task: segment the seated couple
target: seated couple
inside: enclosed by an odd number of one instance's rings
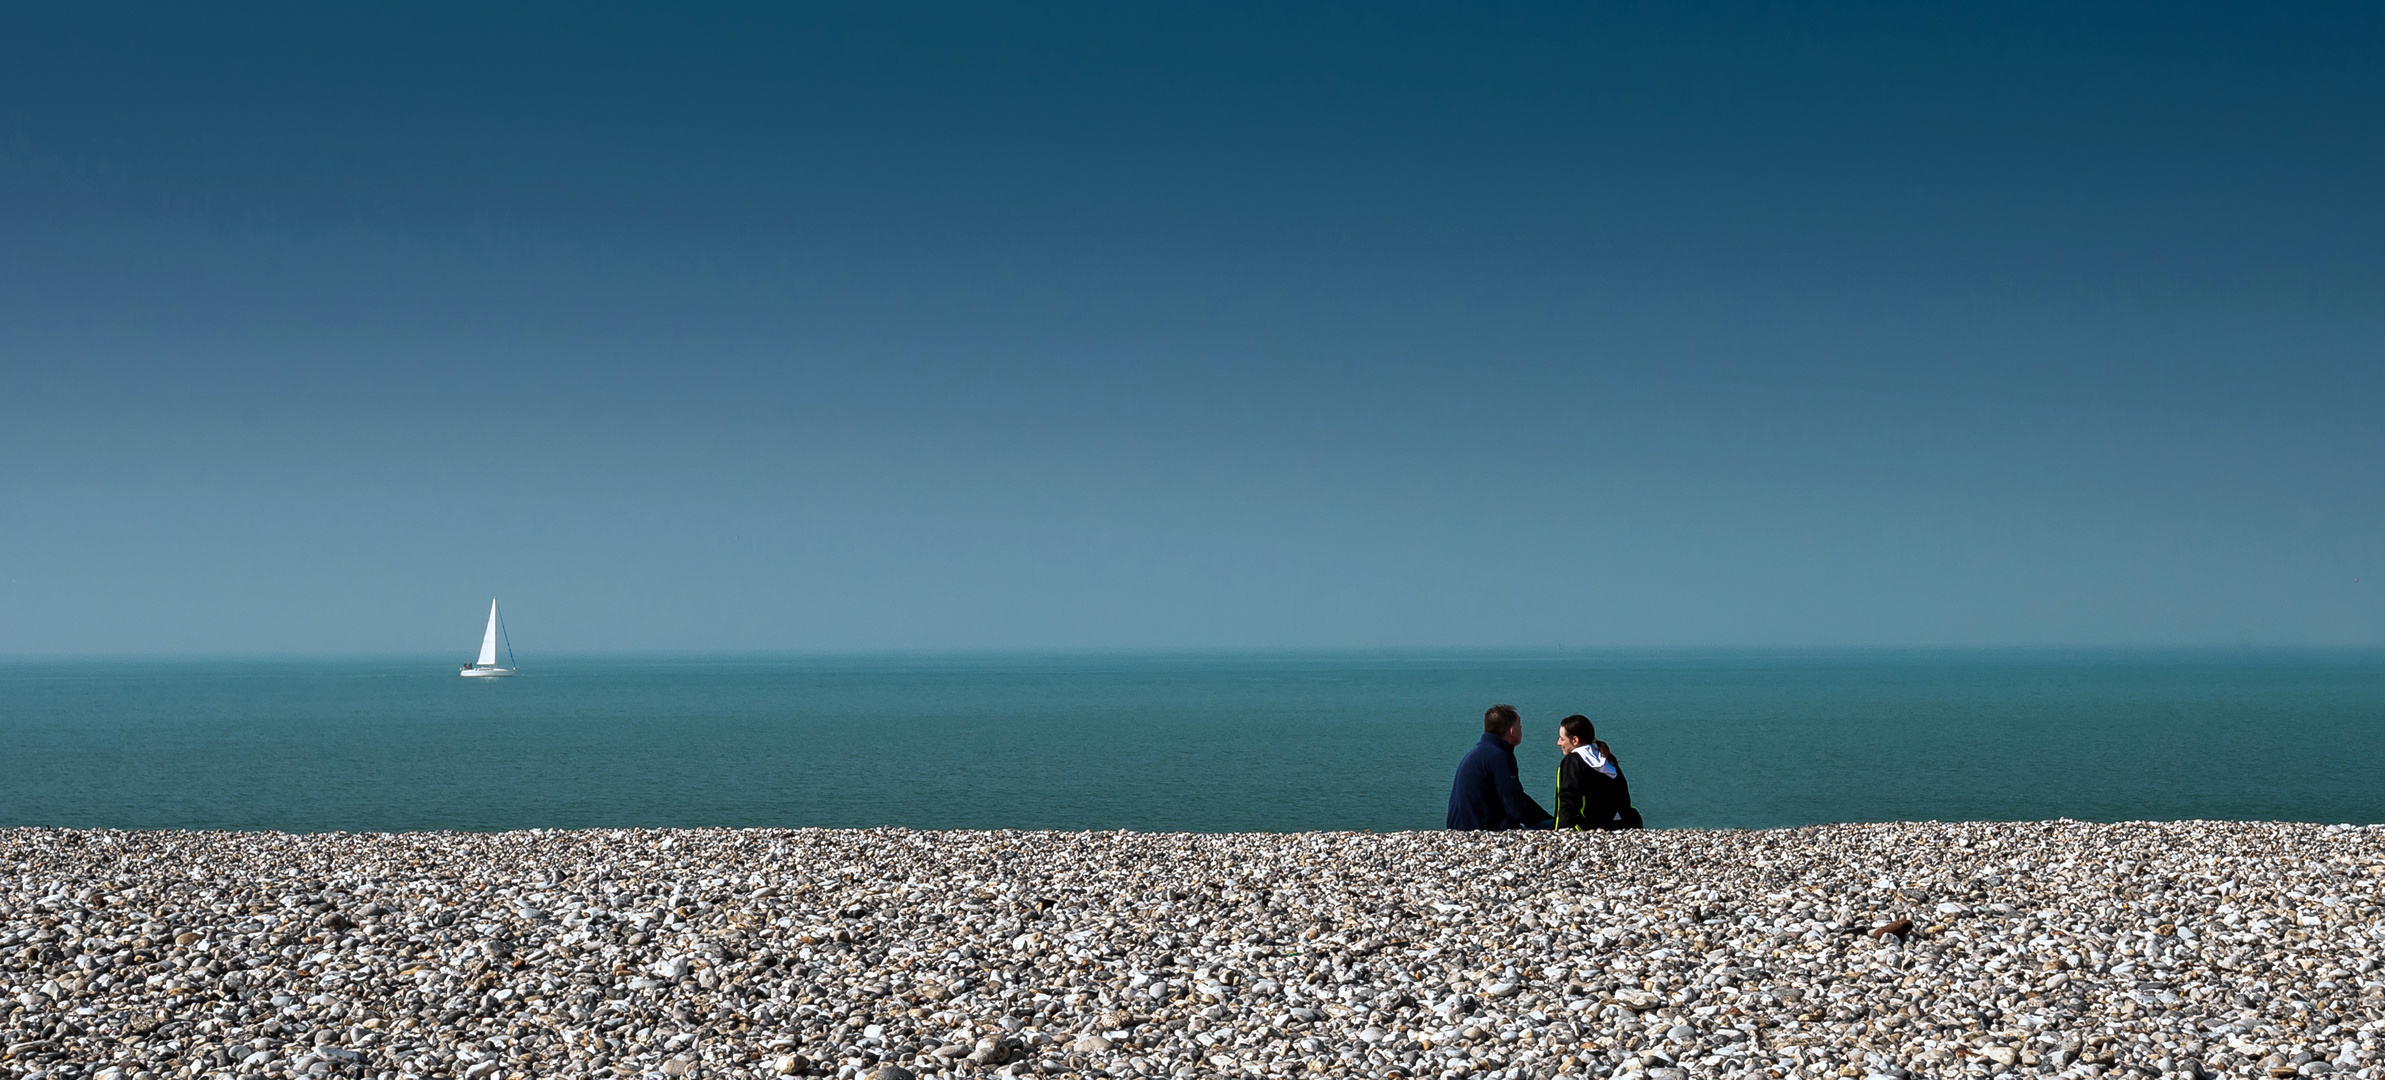
[[[1450,800],[1446,827],[1453,830],[1550,829],[1571,831],[1640,829],[1641,815],[1632,807],[1628,784],[1612,751],[1596,738],[1592,723],[1579,713],[1560,721],[1557,743],[1563,755],[1558,776],[1557,813],[1550,815],[1520,786],[1514,748],[1522,739],[1521,717],[1512,706],[1501,704],[1486,710],[1483,737],[1459,764]]]

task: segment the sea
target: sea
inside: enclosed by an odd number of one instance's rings
[[[2247,650],[1743,651],[1479,653],[1159,653],[688,657],[524,657],[514,679],[461,679],[448,658],[0,662],[0,825],[355,832],[659,827],[862,827],[1188,831],[1420,830],[1443,826],[1453,766],[1479,739],[1484,708],[1508,702],[1525,717],[1521,779],[1546,806],[1554,797],[1557,720],[1582,712],[1619,758],[1650,828],[1748,829],[1891,820],[2211,819],[2385,822],[2385,652]]]

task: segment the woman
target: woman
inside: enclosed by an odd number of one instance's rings
[[[1632,806],[1627,782],[1610,748],[1596,739],[1593,724],[1584,716],[1576,713],[1560,722],[1557,743],[1562,753],[1557,796],[1556,830],[1623,830],[1643,827],[1639,813]]]

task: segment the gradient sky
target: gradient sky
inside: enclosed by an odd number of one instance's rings
[[[2385,6],[2348,4],[1438,5],[407,5],[15,4],[0,9],[0,655],[471,651],[493,594],[522,653],[593,650],[2385,643]]]

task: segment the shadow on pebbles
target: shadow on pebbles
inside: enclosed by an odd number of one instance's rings
[[[2352,1076],[2378,1080],[2385,828],[2246,823],[1841,825],[1769,832],[1214,835],[870,830],[538,831],[495,834],[317,835],[0,830],[0,1072],[19,1077],[744,1077],[1244,1076],[1756,1078]]]

